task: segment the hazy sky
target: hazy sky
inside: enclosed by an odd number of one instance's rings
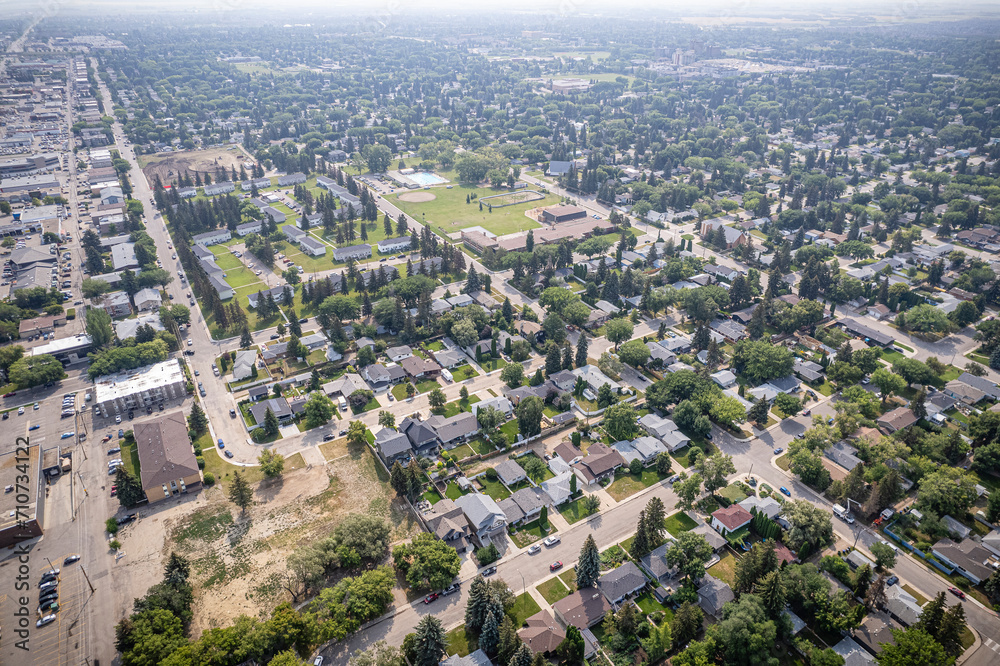
[[[704,0],[694,3],[689,0],[620,0],[610,3],[605,0],[505,0],[494,5],[473,4],[466,0],[256,0],[35,0],[0,0],[0,16],[15,16],[113,12],[125,14],[184,10],[211,13],[261,8],[282,16],[299,15],[304,23],[310,16],[329,16],[339,14],[408,14],[422,11],[470,14],[482,11],[515,12],[533,12],[551,15],[582,15],[591,14],[618,15],[634,18],[637,11],[658,15],[691,16],[736,16],[841,17],[852,14],[911,20],[926,20],[931,17],[1000,15],[1000,3],[951,0],[820,0]]]

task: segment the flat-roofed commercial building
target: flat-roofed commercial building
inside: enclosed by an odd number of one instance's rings
[[[165,400],[185,397],[187,380],[177,358],[166,361],[115,374],[98,377],[95,381],[95,406],[105,416],[119,414],[130,409],[157,404]]]

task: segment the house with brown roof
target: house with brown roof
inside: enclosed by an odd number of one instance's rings
[[[588,485],[598,483],[603,479],[613,477],[615,470],[625,465],[624,459],[618,451],[597,442],[589,447],[587,456],[572,465],[578,477]]]
[[[744,508],[738,504],[733,504],[728,507],[721,508],[712,513],[712,520],[711,524],[712,528],[724,535],[732,533],[748,525],[752,519],[752,514]]]
[[[399,363],[408,376],[415,378],[429,378],[439,376],[441,368],[435,361],[429,360],[415,355],[402,359]]]
[[[595,588],[587,588],[573,593],[561,600],[555,603],[552,607],[556,617],[564,626],[572,625],[582,630],[598,624],[603,618],[606,612],[611,609],[611,604],[600,591]]]
[[[517,632],[523,644],[527,646],[535,654],[540,653],[544,655],[553,654],[558,647],[566,637],[565,631],[562,629],[548,610],[542,610],[525,620],[526,626]]]
[[[177,411],[150,422],[139,423],[133,428],[140,464],[140,482],[148,500],[151,504],[198,487],[202,481],[194,451],[189,437],[187,424],[183,411]]]
[[[876,422],[879,427],[889,433],[892,433],[914,425],[918,420],[911,409],[903,407],[898,407],[878,418]]]

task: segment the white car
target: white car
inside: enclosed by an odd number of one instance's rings
[[[537,553],[541,551],[541,547],[537,544],[534,544],[529,547],[527,552],[532,555]]]
[[[555,545],[561,542],[560,537],[556,536],[551,536],[547,538],[543,541],[545,546],[550,547]]]
[[[121,422],[121,417],[120,415],[116,415],[115,418],[115,422],[116,424],[120,424]]]
[[[192,346],[193,344],[193,340],[192,338],[188,338],[186,342],[186,343],[188,346]]]

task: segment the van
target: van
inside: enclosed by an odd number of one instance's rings
[[[341,395],[338,399],[338,403],[339,407],[342,412],[346,412],[347,410],[347,403],[346,399],[342,396]]]

